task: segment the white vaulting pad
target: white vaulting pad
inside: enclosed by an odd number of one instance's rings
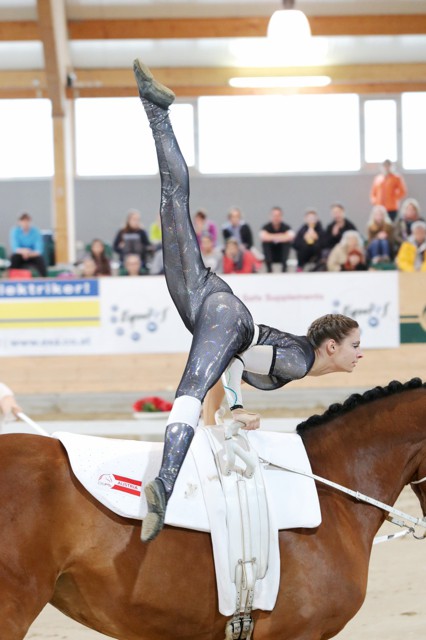
[[[61,441],[67,451],[73,472],[86,489],[100,502],[119,515],[135,519],[143,519],[147,511],[146,502],[141,488],[156,476],[160,467],[163,447],[162,443],[105,438],[60,432],[52,435]],[[210,470],[210,475],[206,472],[204,482],[217,481],[210,444],[203,433],[206,428],[198,428],[190,450],[184,462],[167,509],[166,523],[186,528],[191,528],[202,531],[211,531],[202,490],[199,472]],[[321,520],[318,497],[314,480],[264,465],[263,470],[268,501],[273,512],[278,529],[319,526]],[[249,441],[260,457],[275,465],[292,467],[311,473],[310,464],[301,438],[296,434],[270,432],[260,430],[246,432]],[[208,428],[219,438],[222,428]]]
[[[240,440],[249,442],[260,458],[254,478],[247,481],[246,495],[253,494],[250,512],[262,514],[260,523],[249,533],[253,537],[254,549],[260,559],[253,604],[254,609],[273,610],[278,592],[280,573],[280,558],[278,540],[278,529],[319,526],[321,519],[318,497],[314,480],[272,467],[263,461],[279,466],[288,466],[310,472],[311,468],[301,439],[298,435],[262,431],[241,432]],[[235,498],[232,477],[241,482],[242,477],[238,470],[229,477],[223,475],[219,470],[224,458],[224,432],[222,427],[198,428],[178,478],[166,512],[166,524],[211,533],[219,597],[219,610],[224,615],[234,614],[236,599],[235,558],[239,557],[238,538],[243,537],[237,525],[228,526],[230,521],[234,521],[232,502]],[[143,487],[158,474],[161,462],[163,444],[104,438],[57,432],[52,435],[61,441],[67,451],[72,469],[77,478],[95,498],[118,515],[135,519],[143,519],[147,512],[147,508]],[[266,497],[266,510],[257,509],[256,502],[264,493]],[[236,467],[244,471],[245,464],[237,456]],[[269,522],[266,527],[262,523],[265,512]],[[263,541],[259,547],[259,534]]]

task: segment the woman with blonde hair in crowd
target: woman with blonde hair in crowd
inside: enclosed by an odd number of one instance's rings
[[[358,231],[352,230],[347,230],[343,235],[341,240],[331,251],[327,259],[327,270],[335,272],[353,270],[367,270],[365,255],[364,244],[362,237]]]
[[[376,264],[380,262],[390,262],[393,256],[393,241],[394,227],[391,219],[386,209],[383,205],[375,205],[371,211],[367,226],[367,233],[368,237],[367,244],[367,254],[369,262]]]
[[[421,208],[419,202],[414,198],[408,198],[401,204],[400,214],[395,223],[394,234],[394,238],[396,249],[398,249],[402,243],[408,240],[412,233],[412,224],[418,221],[425,221],[421,215]]]

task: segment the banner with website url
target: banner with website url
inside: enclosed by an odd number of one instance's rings
[[[81,280],[53,280],[0,281],[0,356],[112,354],[187,352],[190,347],[191,337],[177,313],[170,296],[163,276],[117,277]],[[263,274],[224,276],[224,278],[250,310],[256,323],[266,324],[299,335],[305,334],[310,323],[317,317],[327,313],[343,313],[356,319],[361,326],[362,348],[390,348],[399,346],[398,272],[369,272],[367,273]]]

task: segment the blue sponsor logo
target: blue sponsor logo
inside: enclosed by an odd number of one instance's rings
[[[62,297],[66,298],[81,297],[93,297],[99,295],[99,285],[98,280],[94,279],[74,280],[62,280],[58,279],[42,281],[40,280],[30,281],[6,281],[0,283],[0,298],[6,299],[17,298],[57,298]]]

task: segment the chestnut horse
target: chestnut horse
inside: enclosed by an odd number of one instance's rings
[[[140,523],[116,516],[95,501],[74,478],[62,445],[55,439],[23,434],[11,434],[0,436],[1,526],[0,569],[0,635],[2,640],[22,640],[31,624],[47,602],[84,625],[119,640],[164,640],[169,637],[184,640],[222,640],[227,619],[219,614],[210,534],[166,527],[156,540],[144,545],[140,540]],[[385,512],[322,485],[318,485],[323,521],[319,528],[280,531],[281,579],[276,606],[272,612],[254,611],[254,639],[323,640],[334,637],[357,612],[365,597],[370,552],[374,536],[385,519]],[[315,416],[299,427],[315,473],[392,505],[405,485],[426,475],[426,385],[416,378],[405,385],[395,382],[349,398],[344,405],[334,405],[321,417]],[[426,483],[413,486],[425,514],[426,506]]]

